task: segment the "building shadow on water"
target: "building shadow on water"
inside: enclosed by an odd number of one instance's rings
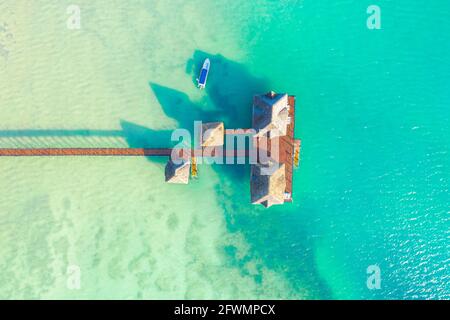
[[[190,100],[190,98],[184,93],[177,90],[154,83],[148,83],[166,116],[174,120],[178,123],[177,128],[183,128],[192,131],[194,125],[194,121],[201,121],[205,122],[212,121],[222,121],[226,115],[216,110],[209,111],[205,110],[198,104]]]
[[[121,130],[82,129],[26,129],[4,130],[0,130],[0,148],[28,148],[39,147],[43,148],[60,147],[93,147],[102,146],[105,142],[119,145],[123,142],[124,132]]]
[[[165,115],[177,122],[177,128],[182,128],[188,130],[191,134],[192,140],[194,136],[194,121],[211,122],[220,121],[227,122],[227,113],[216,108],[213,110],[203,110],[201,106],[192,101],[186,94],[177,90],[162,86],[154,83],[149,83],[150,87],[154,93]],[[128,142],[133,147],[137,147],[143,144],[152,147],[173,147],[177,142],[171,142],[171,135],[174,130],[169,130],[157,131],[140,127],[122,120],[121,124]],[[245,177],[245,165],[226,166],[217,164],[214,168],[224,174],[233,176],[236,179]],[[151,162],[155,158],[149,158]],[[157,145],[151,142],[154,141]],[[248,108],[251,108],[251,104]]]
[[[0,138],[10,138],[33,137],[92,137],[123,137],[123,132],[119,130],[101,130],[79,129],[68,130],[60,129],[26,129],[22,130],[0,130]]]
[[[196,85],[196,78],[205,58],[208,57],[211,61],[211,73],[205,90],[211,104],[212,109],[204,110],[199,103],[192,101],[187,94],[174,89],[150,82],[149,85],[166,116],[174,120],[178,123],[177,127],[187,129],[193,134],[194,121],[210,122],[217,121],[223,121],[226,128],[251,128],[252,100],[255,93],[265,92],[269,90],[269,84],[267,80],[255,77],[248,71],[246,67],[219,54],[213,55],[197,49],[191,58],[186,61],[186,73],[191,76],[193,85]],[[131,147],[137,147],[143,142],[147,145],[152,146],[151,141],[161,142],[166,141],[165,146],[174,145],[170,140],[171,130],[164,132],[149,129],[145,130],[122,120],[122,127],[127,133],[126,138]],[[236,165],[232,166],[216,165],[215,169],[219,172],[234,179],[242,180],[248,178],[249,165]],[[144,142],[140,137],[143,133],[145,137]]]
[[[191,58],[187,61],[186,68],[187,74],[191,76],[193,84],[197,84],[196,80],[198,76],[205,59],[209,58],[211,62],[210,77],[209,75],[205,91],[217,110],[226,115],[226,126],[232,128],[251,128],[251,123],[252,105],[253,95],[258,93],[267,92],[270,88],[270,84],[267,80],[253,76],[244,65],[229,59],[219,54],[213,55],[200,50],[196,50]]]

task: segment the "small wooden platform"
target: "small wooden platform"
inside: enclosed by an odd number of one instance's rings
[[[294,140],[295,120],[295,96],[288,96],[289,112],[289,116],[291,120],[287,127],[287,134],[281,139],[280,146],[280,162],[285,163],[286,173],[285,171],[286,181],[286,188],[285,193],[290,195],[290,197],[285,198],[285,202],[292,202],[293,194],[293,178],[294,160],[295,138]]]
[[[300,157],[301,141],[300,139],[296,139],[295,141],[294,139],[294,166],[297,167],[299,166]]]

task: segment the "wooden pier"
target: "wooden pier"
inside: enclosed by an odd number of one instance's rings
[[[277,151],[278,157],[275,161],[285,166],[285,177],[286,183],[284,195],[284,202],[292,202],[293,196],[293,169],[298,166],[300,154],[301,141],[294,138],[295,124],[295,96],[288,96],[288,119],[286,130],[286,135],[279,137],[278,143],[273,142],[273,147],[270,137],[267,144],[263,144],[265,138],[255,137],[255,129],[225,129],[223,133],[226,136],[250,136],[254,138],[252,147],[246,147],[242,150],[227,150],[226,148],[208,147],[200,147],[195,149],[185,148],[85,148],[0,148],[0,157],[46,157],[77,156],[89,156],[93,157],[108,156],[134,157],[138,156],[149,157],[170,157],[176,152],[178,152],[178,156],[189,160],[191,164],[191,174],[195,177],[198,173],[197,163],[201,163],[201,158],[218,157],[243,157],[250,158],[250,164],[254,160],[260,161],[258,151],[265,151],[260,148],[265,148],[269,156],[273,156],[271,148],[277,147]],[[274,159],[276,154],[273,153]]]
[[[0,148],[0,157],[27,157],[40,156],[44,157],[75,156],[144,156],[148,157],[157,156],[171,156],[173,151],[178,150],[180,156],[184,156],[185,152],[187,156],[203,157],[205,153],[212,157],[220,156],[227,157],[244,157],[248,156],[249,152],[248,150],[226,150],[202,148],[189,150],[190,149],[157,148]]]

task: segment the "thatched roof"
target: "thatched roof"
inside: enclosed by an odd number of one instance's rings
[[[264,95],[258,95],[254,97],[253,110],[253,128],[258,132],[258,136],[262,136],[269,132],[271,137],[282,136],[286,135],[288,122],[289,111],[288,98],[288,94],[277,94],[273,92],[270,92]]]
[[[166,182],[170,183],[181,184],[186,184],[189,182],[190,170],[190,163],[186,161],[184,161],[180,164],[176,164],[171,160],[169,160],[166,165],[165,170],[165,178]]]
[[[223,122],[211,122],[209,123],[203,123],[202,126],[201,134],[202,140],[202,144],[200,144],[204,147],[208,147],[223,146],[224,142],[224,133],[225,131]]]
[[[261,204],[267,207],[277,204],[284,204],[284,197],[286,186],[285,165],[275,163],[271,165],[252,165],[251,172],[251,200],[253,204]]]

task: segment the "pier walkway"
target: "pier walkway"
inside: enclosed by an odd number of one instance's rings
[[[171,156],[173,151],[179,150],[179,155],[183,157],[183,152],[187,152],[190,150],[188,149],[156,148],[0,148],[0,157],[25,157],[40,156],[44,157],[75,156],[144,156],[148,157],[157,156]],[[214,157],[218,156],[231,157],[247,157],[249,154],[249,150],[221,150],[204,148],[202,149],[192,149],[190,154],[186,154],[186,156],[203,157]]]
[[[165,156],[170,157],[174,151],[179,150],[179,156],[189,160],[195,162],[195,158],[208,157],[249,157],[250,152],[257,152],[257,145],[254,150],[248,147],[244,150],[229,150],[218,148],[210,148],[206,147],[197,149],[149,148],[0,148],[0,157],[34,157],[47,156],[51,157],[70,156],[121,156],[128,157],[132,156],[157,157]],[[287,135],[280,137],[278,154],[279,158],[278,162],[285,164],[285,175],[286,179],[285,198],[285,202],[292,202],[293,186],[293,172],[294,166],[298,166],[301,141],[294,138],[295,122],[295,96],[288,96],[289,112],[290,121],[287,126]],[[225,129],[225,135],[250,135],[254,134],[254,129]],[[268,150],[271,154],[269,142]]]

